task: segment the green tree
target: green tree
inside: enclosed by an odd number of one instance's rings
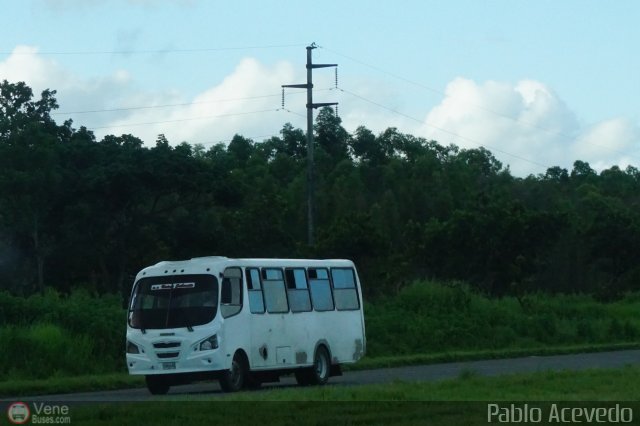
[[[23,83],[12,84],[5,80],[0,85],[0,166],[2,170],[0,177],[0,205],[4,229],[11,235],[9,241],[26,253],[34,260],[31,270],[35,271],[35,280],[38,290],[44,291],[45,264],[55,245],[53,234],[59,220],[60,208],[58,195],[64,185],[60,168],[58,144],[60,137],[70,133],[70,122],[66,122],[63,126],[57,126],[50,116],[51,110],[56,108],[55,91],[43,90],[40,100],[34,101],[31,89]],[[23,290],[28,291],[32,280],[28,274],[22,281]]]

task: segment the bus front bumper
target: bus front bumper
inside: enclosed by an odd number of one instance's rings
[[[126,357],[127,367],[130,375],[138,375],[173,374],[179,373],[200,372],[217,371],[226,369],[222,357],[221,351],[217,350],[210,350],[212,351],[197,352],[184,357],[169,359],[157,359],[152,355],[151,357],[144,353],[136,354],[127,353]]]

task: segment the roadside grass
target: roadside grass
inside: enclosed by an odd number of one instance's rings
[[[640,349],[640,342],[626,343],[579,345],[555,346],[532,348],[513,348],[497,350],[453,351],[428,354],[422,354],[374,357],[366,357],[354,364],[348,364],[343,367],[343,371],[351,371],[417,365],[480,360],[514,358],[532,356],[543,356],[612,351],[623,350]]]
[[[126,373],[112,373],[114,374],[91,375],[64,377],[54,377],[47,379],[19,380],[15,379],[0,382],[0,397],[17,397],[41,395],[111,390],[142,387],[145,387],[144,378],[140,376],[131,376]]]
[[[497,351],[469,351],[463,352],[457,351],[444,353],[381,357],[374,358],[366,357],[357,363],[344,365],[343,370],[350,371],[418,365],[491,359],[501,359],[531,356],[539,356],[636,349],[640,349],[640,343],[631,343],[627,344],[595,345],[581,345],[550,347],[533,349],[509,349]],[[141,376],[130,376],[126,373],[114,373],[110,374],[66,377],[53,377],[49,379],[23,380],[9,380],[0,382],[0,397],[15,397],[97,391],[145,387],[144,381]]]
[[[391,383],[359,386],[339,385],[305,388],[297,387],[275,388],[261,392],[246,392],[222,395],[223,401],[640,401],[640,366],[626,366],[618,369],[595,369],[576,371],[546,371],[489,377],[480,375],[471,370],[464,370],[456,379],[428,382],[410,382],[396,381]],[[202,399],[214,401],[220,398],[210,396]],[[191,396],[179,396],[178,399],[187,400]]]
[[[474,374],[465,374],[455,379],[436,382],[395,382],[390,384],[359,386],[340,385],[309,388],[298,387],[224,395],[161,397],[150,402],[79,405],[72,407],[72,422],[86,425],[133,425],[146,424],[163,425],[184,424],[197,425],[201,424],[320,425],[403,425],[426,424],[442,425],[461,424],[487,424],[488,403],[519,404],[545,408],[554,403],[568,407],[612,407],[616,404],[633,407],[637,412],[640,405],[637,401],[640,394],[640,367],[625,367],[617,369],[554,372],[550,371],[494,377],[481,377]]]

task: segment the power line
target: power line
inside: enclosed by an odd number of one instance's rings
[[[155,54],[178,53],[197,53],[223,51],[248,50],[282,48],[297,47],[304,46],[304,44],[282,44],[280,45],[266,45],[244,46],[218,47],[181,49],[176,48],[158,49],[127,50],[81,51],[50,51],[36,52],[38,55],[101,55],[120,54],[124,55],[143,54]],[[7,55],[32,55],[34,52],[28,52],[2,51],[0,54]]]
[[[278,94],[272,94],[268,95],[262,95],[236,98],[218,99],[206,101],[190,102],[169,104],[123,107],[104,109],[100,109],[76,111],[67,111],[51,113],[51,115],[82,114],[125,111],[162,108],[179,107],[204,104],[219,103],[235,101],[267,98],[281,96]],[[299,93],[304,93],[301,90]]]
[[[284,44],[278,45],[219,47],[183,49],[161,49],[106,51],[61,51],[37,52],[44,55],[119,54],[168,53],[191,53],[236,50],[280,48],[304,46],[301,44]],[[203,104],[216,103],[266,98],[279,96],[279,94],[270,94],[245,97],[221,99],[214,100],[156,105],[143,105],[139,106],[72,111],[52,112],[51,115],[84,114],[180,107]],[[321,47],[327,51],[405,82],[422,88],[442,96],[446,96],[445,92],[391,72],[348,55],[343,54],[326,47]],[[262,110],[250,112],[235,113],[171,120],[165,120],[117,125],[89,127],[93,130],[99,129],[181,122],[211,118],[260,113],[274,110]],[[579,139],[555,130],[549,129],[491,109],[481,105],[470,103],[472,107],[482,110],[503,118],[557,135],[571,141]],[[468,140],[474,144],[483,145],[478,142],[420,120],[351,92],[340,89],[344,92],[392,112],[450,134],[459,138]],[[632,153],[624,152],[608,146],[586,141],[581,141],[586,144],[606,149],[619,154],[635,158],[639,158]],[[541,166],[543,165],[534,161],[492,147],[492,150]],[[32,52],[0,52],[2,54],[32,54]],[[304,116],[282,107],[282,110],[294,115],[304,117]],[[301,91],[293,94],[300,94],[305,92]],[[320,90],[333,90],[331,89],[316,89]]]
[[[262,95],[243,97],[234,98],[216,99],[203,101],[153,105],[146,105],[127,107],[123,107],[99,109],[72,111],[58,111],[50,113],[50,115],[91,114],[92,113],[113,112],[128,111],[150,109],[181,107],[204,104],[211,104],[236,101],[268,98],[282,96],[279,94],[269,94],[267,95]],[[304,91],[295,91],[291,94],[296,95],[307,93]],[[326,91],[333,90],[333,88],[327,88],[323,89],[315,89],[318,91]]]
[[[438,89],[434,88],[385,70],[381,68],[367,63],[346,55],[337,52],[327,48],[323,48],[326,50],[360,64],[397,79],[422,88],[432,92],[441,96],[447,96],[446,93]],[[542,130],[559,134],[559,132],[530,123],[501,112],[493,110],[482,105],[470,103],[472,107],[488,112],[497,116],[509,119],[518,123],[527,125],[538,128]]]
[[[551,166],[549,166],[527,158],[502,150],[478,141],[429,123],[423,120],[418,119],[409,115],[388,107],[384,105],[361,96],[345,89],[339,88],[338,90],[364,101],[414,121],[428,126],[453,136],[463,140],[465,140],[479,146],[487,148],[526,162],[542,167],[546,170]]]
[[[282,108],[278,109],[294,115],[304,118],[306,118],[306,116],[302,114],[298,113],[297,113],[286,108]]]
[[[428,86],[422,83],[412,80],[350,56],[348,56],[326,47],[317,46],[334,54],[382,73],[397,79],[424,89],[442,96],[448,96],[445,92]],[[561,137],[569,141],[573,142],[579,139],[579,138],[568,135],[560,131],[551,129],[532,123],[526,121],[498,111],[496,111],[479,104],[469,103],[469,105],[475,108],[512,121],[518,124],[524,125],[544,131]],[[633,157],[634,158],[640,158],[626,152],[604,145],[583,141],[583,143],[597,147],[606,149],[619,154]]]
[[[181,119],[169,120],[165,120],[148,122],[134,123],[130,123],[115,125],[101,126],[91,127],[87,127],[88,130],[93,130],[114,128],[127,127],[148,125],[159,124],[174,123],[198,120],[244,115],[264,113],[267,112],[275,112],[279,109],[267,109],[263,110],[244,112],[223,114],[197,117],[193,117]]]

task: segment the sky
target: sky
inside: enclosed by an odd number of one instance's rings
[[[338,113],[349,133],[362,125],[378,133],[391,126],[406,133],[469,149],[485,146],[516,176],[544,173],[548,167],[560,166],[571,170],[574,160],[586,161],[598,171],[614,166],[640,166],[640,24],[640,2],[633,0],[602,1],[598,0],[472,0],[323,1],[113,0],[0,0],[0,80],[27,82],[37,96],[44,89],[56,90],[59,107],[54,116],[60,122],[72,118],[75,129],[83,125],[94,132],[98,140],[109,134],[133,134],[152,147],[161,133],[172,143],[202,144],[207,148],[240,134],[258,142],[278,134],[286,122],[306,130],[305,91],[286,88],[283,108],[281,85],[306,83],[306,46],[315,43],[312,62],[337,64],[337,82],[334,68],[314,69],[314,102],[339,102]]]

